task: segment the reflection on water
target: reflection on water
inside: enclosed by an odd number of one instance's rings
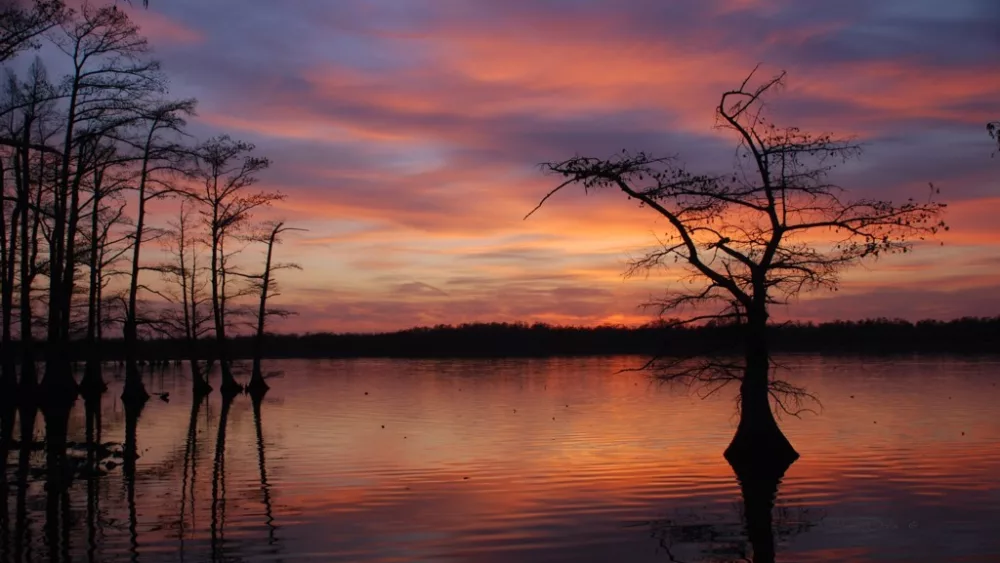
[[[288,361],[268,367],[285,371],[265,398],[191,398],[189,374],[177,367],[147,375],[149,391],[170,394],[169,402],[153,399],[141,409],[124,409],[118,398],[122,373],[106,373],[112,388],[97,401],[79,401],[69,410],[6,406],[0,409],[0,448],[4,465],[0,485],[0,561],[31,561],[640,561],[1000,561],[1000,428],[996,362],[955,360],[860,362],[814,358],[785,359],[795,367],[789,378],[818,394],[825,408],[819,415],[783,419],[780,425],[802,456],[790,466],[758,472],[730,466],[722,456],[737,423],[731,394],[701,400],[680,390],[651,384],[641,373],[615,373],[638,362],[635,358],[489,361]]]
[[[694,511],[677,518],[650,522],[651,533],[671,562],[682,563],[689,561],[713,562],[750,561],[757,563],[772,563],[776,562],[775,539],[784,540],[809,530],[819,522],[805,510],[791,518],[788,509],[780,509],[775,522],[774,507],[776,493],[787,466],[783,468],[762,464],[759,471],[749,470],[746,466],[734,467],[742,496],[742,510],[724,518],[717,514]]]

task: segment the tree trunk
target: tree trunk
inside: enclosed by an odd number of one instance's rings
[[[769,362],[766,314],[750,312],[747,319],[746,332],[746,366],[740,388],[740,419],[736,433],[723,455],[737,469],[748,463],[759,463],[763,460],[785,467],[799,457],[797,453],[779,428],[771,410],[769,396]]]
[[[257,327],[253,342],[253,363],[251,380],[248,385],[248,391],[254,394],[261,395],[265,394],[269,388],[262,375],[261,365],[264,331],[267,312],[266,305],[270,281],[272,254],[275,239],[281,226],[280,222],[271,232],[268,242],[264,271],[262,278]]]
[[[22,348],[20,372],[20,378],[17,391],[17,396],[36,396],[38,388],[38,380],[36,363],[33,354],[33,347],[31,342],[22,341]]]
[[[99,274],[101,254],[98,249],[99,245],[99,215],[101,198],[100,187],[100,176],[95,174],[95,193],[93,199],[93,211],[91,219],[91,249],[89,257],[89,275],[88,308],[86,344],[86,360],[84,376],[81,383],[81,391],[85,396],[101,395],[107,388],[102,376],[100,347],[97,337],[97,328],[99,320],[99,287],[100,283]]]
[[[74,176],[70,190],[70,202],[68,214],[66,233],[65,262],[61,287],[62,311],[62,322],[60,327],[61,335],[61,342],[68,347],[70,340],[70,334],[72,305],[75,285],[75,278],[77,262],[77,235],[79,231],[80,211],[80,191],[83,178],[83,170],[79,167]],[[85,157],[81,148],[80,161]]]
[[[221,236],[213,225],[211,256],[211,278],[210,282],[212,295],[213,317],[215,327],[217,351],[222,378],[220,391],[226,395],[233,395],[239,393],[242,389],[233,376],[229,359],[228,346],[225,331],[225,315],[223,302],[224,298],[221,286],[221,264],[222,256],[220,256]]]
[[[138,366],[137,349],[137,300],[140,270],[140,259],[142,238],[144,234],[146,191],[146,185],[148,177],[150,148],[155,127],[155,123],[150,129],[144,148],[139,180],[138,191],[135,234],[133,242],[133,250],[128,298],[126,309],[126,317],[123,327],[123,335],[126,352],[126,378],[122,400],[143,401],[148,398],[148,394],[144,386]]]
[[[11,222],[8,233],[6,216],[0,204],[0,274],[3,278],[0,282],[0,316],[2,320],[0,329],[2,333],[0,345],[0,394],[11,397],[15,393],[17,384],[12,343],[13,304],[17,243],[18,224],[20,216],[20,209],[15,205],[11,213]],[[0,161],[0,194],[6,192],[5,180],[7,175]]]
[[[142,375],[134,355],[133,347],[126,346],[126,351],[127,359],[131,354],[131,361],[126,360],[126,374],[121,399],[125,403],[134,403],[139,404],[143,403],[149,399],[149,395],[142,380]]]
[[[32,326],[33,312],[31,304],[31,287],[34,277],[35,258],[37,257],[38,231],[40,220],[37,211],[32,214],[31,240],[29,237],[29,221],[30,182],[28,153],[25,149],[21,154],[22,170],[18,198],[21,205],[20,238],[22,242],[20,249],[20,327],[21,351],[21,376],[19,388],[22,393],[34,394],[37,388],[37,375],[35,363],[33,327]],[[41,198],[41,185],[37,196]]]
[[[180,270],[185,347],[192,379],[192,389],[195,400],[211,392],[212,388],[207,381],[209,368],[202,374],[198,358],[197,340],[199,323],[196,318],[198,314],[196,289],[197,285],[197,262],[196,255],[192,256],[190,262],[190,280],[188,276],[187,231],[186,217],[182,206],[178,236],[178,257]]]
[[[47,350],[45,365],[45,370],[41,386],[42,393],[40,397],[44,404],[59,405],[72,405],[79,393],[79,386],[73,376],[72,364],[69,358],[69,348],[64,341],[57,341],[53,347]]]
[[[69,312],[65,307],[69,304],[64,295],[65,270],[72,270],[67,238],[75,235],[68,227],[71,212],[68,208],[71,202],[70,193],[70,171],[80,80],[79,69],[72,83],[68,106],[65,133],[57,187],[53,203],[53,223],[49,265],[49,285],[48,338],[46,344],[46,365],[42,385],[45,395],[54,400],[62,400],[71,395],[75,396],[77,391],[70,367],[68,355],[68,343],[65,338],[68,334]]]

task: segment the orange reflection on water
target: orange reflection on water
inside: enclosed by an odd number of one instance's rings
[[[129,477],[114,467],[88,491],[85,479],[70,487],[70,507],[83,523],[95,497],[102,511],[92,534],[101,537],[100,560],[127,559],[137,552],[143,560],[168,561],[181,546],[190,560],[215,557],[255,560],[405,561],[420,560],[471,561],[670,561],[667,552],[701,562],[714,550],[735,553],[752,549],[745,535],[741,486],[721,455],[737,422],[731,390],[703,400],[685,390],[653,384],[645,374],[619,370],[639,365],[641,358],[473,361],[291,361],[272,364],[285,371],[258,409],[244,396],[224,408],[217,396],[193,409],[180,371],[148,382],[153,391],[170,391],[170,403],[151,400],[138,422],[133,527],[126,494]],[[994,361],[834,360],[808,357],[785,359],[792,367],[785,377],[814,391],[824,404],[820,414],[783,418],[781,424],[802,456],[786,473],[772,514],[780,561],[877,561],[899,553],[916,562],[994,556],[1000,546],[991,534],[1000,502],[1000,423],[990,414],[997,400]],[[125,418],[111,395],[104,400],[104,440],[122,441]],[[76,523],[68,536],[71,552],[85,549],[90,528]],[[82,405],[76,405],[69,439],[80,441],[84,435]],[[27,511],[38,542],[46,512],[33,508]],[[16,455],[10,455],[8,482],[16,482]],[[7,503],[12,522],[18,522],[15,503]],[[31,488],[30,496],[45,496],[43,489]]]

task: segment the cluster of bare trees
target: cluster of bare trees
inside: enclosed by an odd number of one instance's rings
[[[113,5],[68,10],[57,0],[37,0],[0,9],[0,52],[6,75],[0,98],[0,281],[2,394],[42,392],[47,399],[103,392],[101,341],[108,331],[121,329],[127,351],[124,399],[143,400],[147,397],[140,374],[137,342],[143,337],[166,336],[184,339],[196,391],[208,391],[207,372],[218,361],[224,393],[238,390],[226,344],[227,334],[240,324],[251,326],[260,338],[267,316],[288,314],[267,306],[267,298],[274,295],[273,269],[289,266],[271,263],[272,248],[288,228],[284,223],[255,224],[253,214],[284,196],[256,188],[257,176],[270,162],[253,154],[253,145],[222,135],[197,143],[185,132],[186,120],[195,114],[195,101],[170,99],[159,63],[149,57],[149,44],[125,12]],[[55,64],[68,72],[52,81],[42,60],[24,61],[27,52],[44,41],[63,58]],[[267,250],[263,272],[246,271],[239,254],[257,243]],[[85,366],[82,382],[76,382],[70,360],[70,342],[84,340]],[[176,222],[161,226],[150,224],[151,205],[160,216],[166,204],[178,207]],[[198,339],[215,339],[211,357],[199,357]],[[257,359],[250,386],[266,390]],[[41,382],[35,368],[37,360],[45,360]],[[248,306],[249,296],[259,296],[259,307]]]

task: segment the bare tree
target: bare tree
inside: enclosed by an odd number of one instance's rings
[[[723,93],[716,108],[719,127],[733,134],[738,143],[735,170],[721,174],[692,174],[675,159],[625,153],[609,159],[581,157],[543,165],[544,169],[565,179],[539,202],[539,206],[566,186],[581,186],[586,191],[614,188],[667,220],[671,232],[659,246],[632,264],[628,273],[646,272],[678,262],[689,272],[689,282],[655,303],[661,314],[681,310],[688,316],[676,323],[718,322],[735,324],[743,342],[745,361],[740,369],[722,372],[688,368],[660,373],[664,379],[716,385],[739,381],[741,424],[725,455],[732,461],[756,455],[786,461],[798,456],[776,424],[768,401],[774,390],[769,385],[768,325],[770,305],[787,303],[804,291],[836,287],[841,271],[866,259],[911,250],[915,243],[945,227],[940,220],[944,205],[931,200],[924,202],[911,200],[900,205],[872,199],[845,200],[843,189],[830,182],[827,176],[838,162],[858,156],[860,148],[856,143],[826,135],[813,135],[792,127],[779,127],[768,121],[763,111],[763,97],[782,84],[784,73],[751,88],[752,73],[737,88]]]
[[[15,290],[14,284],[16,271],[17,233],[20,214],[16,192],[12,193],[9,184],[11,184],[8,164],[17,158],[15,151],[3,151],[10,154],[0,154],[0,334],[0,394],[11,397],[16,389],[16,377],[13,358],[11,351],[13,320],[13,298]],[[10,220],[8,225],[8,215]]]
[[[4,172],[12,177],[4,185],[4,232],[7,236],[0,247],[3,257],[2,309],[3,313],[3,376],[8,386],[13,380],[13,358],[10,348],[15,285],[18,285],[22,376],[21,385],[30,393],[36,385],[37,377],[34,370],[33,335],[32,286],[38,273],[39,231],[43,215],[42,206],[47,157],[58,156],[58,151],[48,147],[48,142],[55,129],[52,125],[56,116],[53,106],[58,96],[57,90],[48,80],[44,65],[37,58],[29,68],[27,78],[23,83],[13,72],[8,72],[6,94],[0,114],[2,118],[2,129],[0,144],[7,148],[9,160]],[[6,204],[10,201],[14,202],[8,216]],[[13,187],[13,194],[6,193],[7,186]]]
[[[59,24],[66,16],[66,10],[64,4],[61,0],[32,0],[27,8],[19,2],[14,0],[4,0],[0,6],[0,63],[7,61],[23,50],[39,46],[37,40],[40,35]]]
[[[278,296],[276,281],[273,277],[273,272],[280,269],[302,269],[296,264],[291,263],[277,264],[272,264],[273,250],[275,243],[280,241],[279,236],[283,233],[293,230],[301,230],[287,227],[283,221],[269,223],[268,233],[259,239],[266,244],[266,254],[264,268],[262,273],[254,277],[254,282],[259,291],[259,305],[256,317],[256,326],[253,343],[253,362],[251,379],[248,385],[248,390],[257,394],[263,394],[268,389],[261,370],[261,362],[263,350],[263,342],[266,319],[271,316],[286,317],[295,313],[285,309],[267,307],[268,299]]]
[[[209,332],[211,316],[206,310],[209,299],[206,294],[207,280],[203,276],[205,268],[199,264],[199,237],[192,220],[192,211],[188,201],[183,199],[177,221],[172,223],[167,250],[175,257],[173,262],[160,266],[159,271],[171,289],[167,289],[173,300],[181,305],[179,313],[176,309],[166,309],[160,324],[168,330],[170,336],[183,339],[185,351],[189,365],[194,393],[197,398],[212,391],[207,379],[210,364],[203,369],[198,352],[198,341]]]
[[[142,108],[139,112],[146,129],[140,141],[131,143],[140,153],[137,177],[137,206],[130,280],[123,332],[126,350],[126,378],[122,396],[141,401],[148,397],[138,369],[136,353],[138,330],[137,302],[140,285],[141,260],[141,248],[146,229],[146,206],[148,202],[178,192],[177,188],[165,175],[179,170],[182,151],[172,137],[178,135],[186,124],[184,117],[194,114],[194,100],[185,100],[176,102],[156,103],[147,108]]]
[[[222,374],[222,392],[228,394],[242,389],[233,376],[228,352],[226,308],[227,241],[245,227],[254,211],[282,198],[279,193],[261,191],[251,192],[250,188],[257,182],[256,174],[270,166],[266,158],[251,156],[254,145],[222,135],[208,140],[197,149],[198,166],[196,174],[202,184],[191,193],[200,204],[200,212],[208,232],[210,285],[216,338],[217,353]]]
[[[163,91],[164,84],[158,63],[146,60],[148,44],[125,14],[113,6],[94,8],[85,4],[77,16],[62,25],[63,35],[55,43],[72,61],[72,71],[64,80],[66,104],[61,155],[53,201],[51,242],[49,246],[49,285],[48,340],[49,353],[43,385],[48,389],[50,397],[75,393],[76,385],[65,359],[70,335],[72,300],[75,293],[77,238],[81,214],[80,185],[92,170],[96,140],[136,120],[136,115],[129,110],[140,104],[149,96]]]
[[[99,395],[107,389],[102,373],[102,360],[103,291],[107,284],[107,268],[125,254],[132,243],[127,235],[112,236],[112,230],[125,224],[125,200],[120,196],[128,181],[127,176],[116,174],[115,164],[118,159],[116,145],[107,143],[104,152],[105,166],[98,166],[94,169],[90,183],[90,229],[84,238],[89,276],[88,285],[85,348],[86,354],[84,376],[81,382],[81,391],[86,395]]]

